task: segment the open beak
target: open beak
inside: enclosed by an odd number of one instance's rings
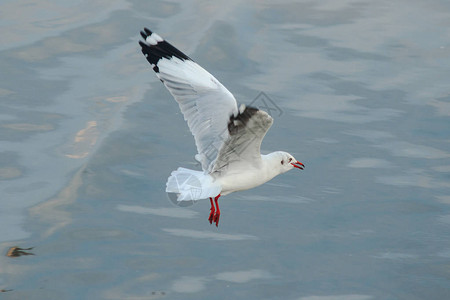
[[[296,163],[290,163],[294,166],[293,167],[303,170],[305,167],[306,166],[302,163],[298,161],[294,162]]]

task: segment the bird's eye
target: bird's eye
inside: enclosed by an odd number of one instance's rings
[[[284,160],[282,160],[281,162],[282,166],[284,164]]]
[[[292,158],[289,158],[289,162],[293,161],[292,160]]]

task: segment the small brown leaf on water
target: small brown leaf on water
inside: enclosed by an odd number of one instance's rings
[[[33,249],[33,247],[27,248],[22,248],[15,246],[9,249],[6,255],[6,256],[11,257],[17,257],[25,255],[34,255],[34,254],[30,252],[26,252]]]

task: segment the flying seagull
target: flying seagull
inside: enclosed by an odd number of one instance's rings
[[[183,168],[179,168],[171,173],[166,185],[166,192],[176,194],[178,201],[196,200],[209,198],[211,205],[208,221],[218,226],[220,215],[218,201],[219,197],[238,191],[250,189],[260,185],[283,173],[295,168],[303,170],[304,165],[287,152],[277,151],[264,156],[260,152],[261,143],[266,133],[273,123],[273,119],[268,113],[253,107],[242,105],[238,108],[235,98],[217,79],[186,55],[159,36],[145,27],[141,34],[143,41],[139,41],[143,54],[151,65],[156,74],[178,103],[182,113],[194,138],[198,153],[194,158],[201,163],[203,171],[199,171]]]

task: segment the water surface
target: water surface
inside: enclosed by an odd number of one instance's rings
[[[446,299],[450,293],[450,121],[450,43],[450,6],[447,1],[320,1],[285,1],[279,2],[217,1],[213,4],[200,1],[80,1],[62,2],[50,1],[7,1],[1,4],[0,33],[3,38],[0,47],[0,184],[0,247],[5,255],[10,246],[31,247],[34,255],[12,258],[0,256],[0,286],[2,299],[300,299],[305,300],[426,299]],[[176,104],[141,55],[137,41],[144,25],[161,34],[217,77],[241,103],[250,103],[263,91],[281,111],[273,114],[275,121],[264,142],[262,151],[286,150],[308,166],[305,171],[285,173],[262,187],[221,198],[221,222],[219,228],[208,225],[209,203],[203,200],[187,208],[174,207],[164,192],[167,175],[179,166],[195,168],[195,145]]]

